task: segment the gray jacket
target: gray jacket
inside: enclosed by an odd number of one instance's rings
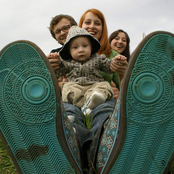
[[[93,55],[84,61],[83,62],[79,62],[73,59],[67,60],[68,61],[62,60],[60,66],[60,68],[59,69],[55,71],[57,78],[58,78],[61,76],[67,75],[67,78],[68,82],[74,82],[81,85],[94,84],[92,83],[99,82],[104,81],[104,80],[99,71],[99,70],[105,72],[109,74],[114,73],[110,70],[110,66],[111,60],[110,60],[103,55],[98,56],[97,54],[93,54]]]

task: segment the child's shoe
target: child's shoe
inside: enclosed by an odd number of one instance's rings
[[[97,163],[97,167],[98,173],[103,173],[107,174],[124,173],[167,173],[174,158],[174,34],[167,32],[158,31],[160,32],[154,32],[145,37],[145,38],[139,45],[132,55],[123,80],[121,88],[120,96],[115,107],[115,109],[107,125],[102,137],[98,152]]]
[[[92,94],[87,100],[81,108],[81,109],[85,116],[86,113],[87,114],[89,115],[95,107],[105,102],[106,100],[104,96],[100,93],[96,91],[92,93]]]
[[[47,58],[41,50],[34,44],[28,41],[18,41],[10,44],[1,50],[0,55],[0,137],[6,146],[19,173],[33,174],[54,173],[82,173],[80,166],[80,156],[75,135],[71,125],[67,117],[62,105],[60,93],[54,72]]]

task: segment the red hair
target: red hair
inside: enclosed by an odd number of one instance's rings
[[[105,57],[109,57],[111,53],[112,49],[109,43],[108,36],[108,32],[106,22],[104,16],[99,10],[95,9],[90,9],[86,11],[81,17],[79,23],[79,27],[82,28],[82,25],[85,19],[86,14],[89,12],[93,13],[95,15],[101,20],[102,24],[102,32],[101,37],[99,41],[100,41],[101,47],[98,53],[99,55],[104,54],[107,56]]]

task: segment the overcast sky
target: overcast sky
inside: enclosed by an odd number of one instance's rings
[[[100,10],[104,15],[107,23],[108,29],[108,36],[114,31],[118,29],[123,29],[129,34],[131,42],[130,43],[131,52],[134,50],[142,39],[143,33],[148,34],[154,31],[161,30],[168,31],[174,33],[174,0],[106,0],[39,0],[0,0],[0,50],[9,43],[18,40],[28,40],[33,42],[39,46],[46,55],[53,49],[59,47],[58,43],[54,40],[48,30],[49,24],[52,18],[53,17],[59,14],[68,14],[72,16],[78,23],[81,16],[85,11],[91,8],[96,8]]]

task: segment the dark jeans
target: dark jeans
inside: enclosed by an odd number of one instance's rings
[[[103,129],[103,125],[108,118],[111,114],[113,110],[116,101],[117,100],[113,98],[109,100],[108,100],[104,103],[98,106],[91,112],[90,116],[90,120],[92,123],[91,129],[90,130],[86,128],[84,121],[84,116],[80,109],[77,107],[69,103],[64,103],[64,107],[67,114],[67,115],[71,115],[75,116],[75,120],[73,124],[73,126],[76,130],[76,136],[79,144],[81,160],[81,164],[83,169],[87,169],[89,173],[93,173],[93,165],[95,168],[95,163],[97,151],[101,135],[102,135]]]

